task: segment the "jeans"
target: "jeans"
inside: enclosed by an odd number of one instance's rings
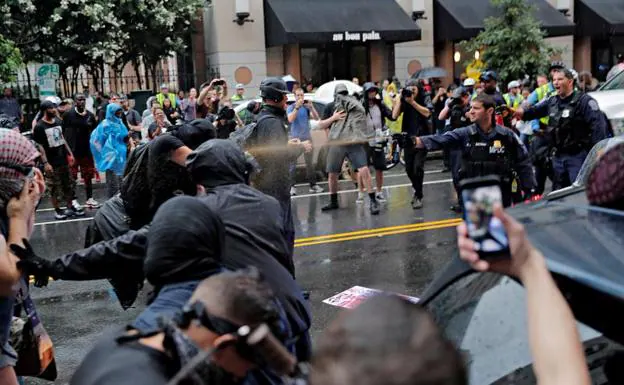
[[[314,186],[317,182],[316,173],[314,165],[314,155],[313,151],[303,153],[306,166],[306,176],[310,186]],[[291,164],[290,169],[291,178],[294,185],[297,161]]]
[[[107,170],[105,174],[106,176],[106,185],[108,197],[109,199],[118,193],[120,188],[120,176],[116,175],[113,171]]]
[[[417,149],[407,146],[404,150],[406,173],[411,182],[414,189],[414,196],[418,199],[422,199],[423,197],[424,167],[425,164],[427,151],[422,149]]]

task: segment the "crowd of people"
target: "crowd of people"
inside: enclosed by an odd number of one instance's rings
[[[123,309],[134,305],[147,280],[151,291],[146,309],[129,325],[122,325],[95,344],[73,376],[71,384],[284,384],[283,376],[299,377],[307,373],[299,363],[311,363],[309,384],[467,384],[467,365],[424,309],[399,297],[383,295],[337,318],[319,338],[317,348],[312,351],[309,295],[298,285],[293,257],[295,233],[291,206],[293,163],[304,154],[311,191],[321,191],[308,160],[312,148],[309,120],[314,117],[328,134],[327,168],[331,201],[322,211],[338,210],[338,177],[346,157],[356,174],[361,193],[368,193],[371,214],[379,214],[383,196],[384,145],[388,125],[397,125],[402,133],[406,172],[413,186],[412,208],[423,208],[424,165],[427,150],[446,149],[455,180],[493,174],[501,176],[504,206],[535,193],[536,160],[528,150],[539,137],[551,163],[555,189],[571,184],[591,146],[609,135],[608,125],[595,101],[581,90],[576,73],[557,62],[551,65],[550,81],[529,92],[517,81],[508,84],[509,93],[501,94],[495,71],[482,72],[478,88],[473,79],[465,79],[459,87],[442,88],[436,80],[410,79],[403,88],[394,78],[380,86],[365,82],[363,95],[351,95],[345,85],[337,84],[334,99],[321,114],[299,89],[295,89],[295,103],[288,106],[289,86],[280,78],[267,78],[260,84],[261,103],[250,104],[242,117],[232,111],[232,101],[244,99],[244,87],[237,85],[236,95],[229,97],[226,82],[218,78],[184,95],[171,92],[165,84],[148,103],[149,108],[141,117],[124,95],[112,94],[91,106],[89,94],[77,94],[72,101],[43,100],[30,137],[11,129],[0,129],[0,314],[0,384],[16,385],[24,367],[8,340],[22,312],[41,323],[28,292],[28,276],[33,275],[38,286],[45,286],[49,278],[67,281],[109,279]],[[478,271],[492,271],[516,277],[526,287],[530,342],[536,376],[542,384],[590,384],[590,380],[574,318],[547,269],[543,255],[531,245],[519,223],[497,206],[494,213],[509,235],[511,259],[491,264],[480,258],[464,224],[457,229],[460,257]],[[87,205],[99,208],[88,230],[85,248],[54,258],[42,258],[29,244],[38,205],[48,188],[58,219],[85,215],[76,201],[75,181],[78,172],[85,182]],[[101,205],[93,200],[91,177],[105,172],[108,199]],[[48,361],[40,360],[35,375],[39,376],[47,370]],[[375,187],[369,165],[375,168]]]

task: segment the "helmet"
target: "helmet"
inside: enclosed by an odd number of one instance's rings
[[[475,86],[476,82],[475,80],[471,78],[468,78],[464,80],[463,85],[465,87],[471,87]]]
[[[567,70],[569,71],[569,72],[572,76],[575,82],[578,82],[579,80],[579,75],[577,71],[571,68]]]
[[[379,89],[374,83],[370,82],[366,82],[363,86],[363,90],[364,94],[368,94],[369,92],[373,90],[379,93]]]
[[[489,81],[491,80],[498,81],[496,72],[491,70],[487,70],[480,75],[480,80],[483,81]]]
[[[557,69],[563,69],[566,67],[563,61],[553,61],[550,66],[549,68],[549,72],[550,71]]]
[[[61,103],[61,99],[57,96],[49,96],[45,98],[44,101],[47,101],[52,103],[56,105],[57,106]]]
[[[289,93],[286,83],[282,79],[275,77],[271,77],[263,80],[260,85],[261,96],[263,99],[276,100],[281,100],[284,95]]]

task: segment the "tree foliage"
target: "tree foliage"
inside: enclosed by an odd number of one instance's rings
[[[552,57],[562,52],[550,46],[545,40],[545,32],[541,29],[540,24],[534,16],[536,8],[525,0],[491,0],[492,4],[500,10],[500,16],[485,18],[484,25],[485,29],[477,36],[469,41],[465,41],[461,43],[462,48],[469,52],[478,50],[482,52],[481,59],[489,69],[495,70],[503,82],[522,78],[527,75],[532,77],[546,70]]]
[[[13,42],[7,40],[0,34],[0,83],[8,82],[14,80],[14,77],[18,69],[23,65],[20,51],[15,47]]]

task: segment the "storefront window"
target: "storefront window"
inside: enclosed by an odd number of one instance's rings
[[[329,81],[336,79],[345,79],[350,80],[354,77],[358,77],[361,82],[365,81],[370,78],[370,48],[366,45],[342,45],[329,44],[325,45],[319,45],[312,47],[301,47],[301,73],[304,81],[311,81],[317,86]]]
[[[484,64],[481,60],[481,52],[479,51],[468,52],[462,49],[459,44],[454,44],[454,52],[453,56],[454,66],[454,78],[458,79],[464,72],[468,76],[478,81],[480,72],[483,70]]]

